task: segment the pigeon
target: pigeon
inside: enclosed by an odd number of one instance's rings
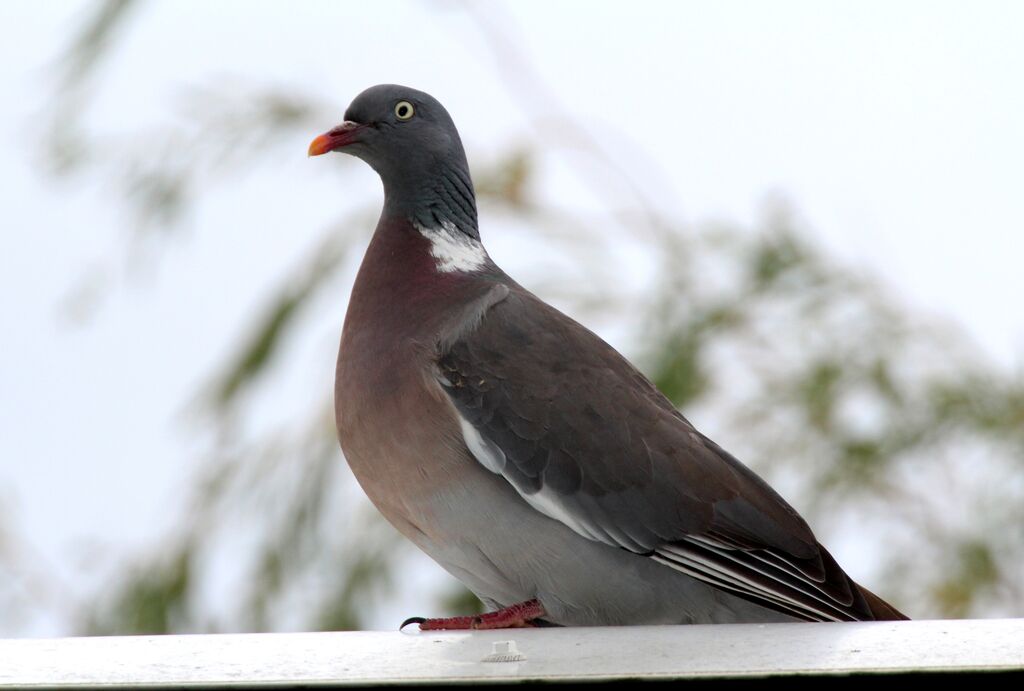
[[[386,84],[368,88],[351,101],[342,123],[311,141],[309,156],[340,152],[360,158],[378,172],[384,188],[383,210],[354,283],[343,327],[336,370],[335,401],[337,432],[345,458],[369,499],[393,526],[475,594],[490,611],[482,615],[408,619],[423,631],[522,627],[889,620],[907,617],[852,580],[818,541],[803,518],[762,479],[692,425],[636,367],[594,333],[528,291],[494,263],[481,242],[473,184],[460,136],[448,111],[431,95],[408,87]]]

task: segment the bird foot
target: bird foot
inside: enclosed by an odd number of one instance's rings
[[[421,631],[454,630],[479,630],[534,627],[543,624],[535,621],[547,615],[538,600],[534,599],[504,608],[497,611],[475,616],[464,616],[445,618],[432,618],[410,617],[401,624],[400,630],[413,623],[418,624]]]

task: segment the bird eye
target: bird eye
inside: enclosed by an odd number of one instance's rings
[[[412,118],[414,114],[414,106],[409,102],[404,100],[397,103],[394,111],[399,120],[406,121]]]

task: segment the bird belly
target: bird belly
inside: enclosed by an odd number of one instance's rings
[[[462,482],[449,484],[444,492],[433,496],[416,520],[426,528],[412,541],[492,608],[504,607],[535,598],[544,606],[549,622],[573,626],[784,621],[788,618],[734,597],[643,556],[584,537],[529,505],[508,483],[477,465],[467,467]]]

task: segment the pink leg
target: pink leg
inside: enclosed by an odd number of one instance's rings
[[[525,602],[513,605],[494,612],[489,612],[481,615],[426,619],[421,617],[412,617],[408,619],[400,626],[400,630],[412,623],[418,623],[421,631],[446,630],[477,630],[531,627],[535,625],[532,621],[547,615],[537,599],[533,599]]]

